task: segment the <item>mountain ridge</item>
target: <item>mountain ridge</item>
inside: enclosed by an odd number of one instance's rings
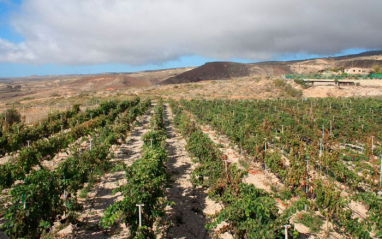
[[[189,83],[210,80],[223,80],[238,77],[274,77],[279,75],[292,74],[310,74],[341,67],[347,68],[351,67],[370,68],[376,65],[382,66],[382,50],[377,50],[360,53],[335,57],[315,58],[303,60],[283,61],[271,61],[252,63],[220,62],[208,62],[201,66],[164,80],[161,84],[172,84]]]

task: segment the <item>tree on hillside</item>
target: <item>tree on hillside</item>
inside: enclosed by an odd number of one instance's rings
[[[19,112],[15,109],[7,109],[6,111],[2,113],[1,118],[6,122],[11,125],[15,123],[20,123],[21,121],[21,116]]]
[[[377,74],[381,73],[381,67],[378,65],[374,65],[373,68],[373,72]]]

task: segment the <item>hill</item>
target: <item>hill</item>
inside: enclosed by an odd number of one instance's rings
[[[205,80],[219,80],[245,76],[251,74],[251,66],[246,64],[237,63],[229,62],[211,62],[205,64],[202,66],[167,79],[160,84],[169,84],[186,83],[197,82]]]
[[[332,57],[311,59],[294,61],[276,61],[253,63],[247,64],[228,62],[210,62],[191,70],[169,78],[160,83],[163,84],[175,84],[196,82],[208,80],[222,80],[231,79],[239,77],[275,77],[286,74],[310,74],[341,67],[349,68],[352,67],[371,68],[375,65],[382,66],[382,51],[371,51],[358,54],[336,57]]]

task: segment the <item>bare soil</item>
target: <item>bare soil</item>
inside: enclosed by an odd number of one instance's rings
[[[186,142],[174,129],[172,122],[173,120],[173,116],[170,108],[166,104],[164,114],[166,130],[168,137],[166,141],[166,147],[169,153],[168,157],[169,159],[166,164],[168,176],[173,180],[166,191],[167,199],[174,202],[174,205],[166,207],[166,216],[164,220],[170,224],[168,229],[164,236],[166,238],[177,238],[198,239],[209,238],[208,231],[204,228],[207,221],[205,214],[203,213],[212,213],[210,212],[205,212],[207,196],[207,192],[202,188],[195,188],[191,181],[191,176],[195,166],[190,157],[185,150]]]
[[[0,165],[5,164],[7,163],[15,157],[16,156],[9,155],[7,155],[0,158]]]

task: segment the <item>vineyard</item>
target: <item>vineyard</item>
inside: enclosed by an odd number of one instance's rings
[[[138,97],[123,101],[103,101],[95,108],[82,111],[79,105],[73,105],[70,110],[54,113],[32,126],[19,122],[9,123],[4,117],[0,119],[0,218],[1,232],[5,238],[129,238],[316,238],[382,238],[382,197],[381,193],[382,157],[382,99],[313,99],[291,100],[168,100],[143,100]]]
[[[221,160],[216,161],[210,160],[202,164],[200,171],[195,173],[201,178],[208,174],[210,192],[215,192],[217,185],[230,185],[218,188],[218,200],[227,200],[226,207],[217,217],[214,225],[223,220],[229,220],[228,229],[236,235],[248,235],[253,230],[253,238],[261,232],[252,224],[261,225],[263,230],[269,224],[268,234],[279,225],[288,224],[296,209],[305,211],[310,216],[298,215],[303,224],[313,227],[312,218],[317,218],[318,223],[331,223],[332,229],[339,235],[357,238],[380,238],[382,234],[382,218],[380,213],[382,208],[381,185],[381,162],[382,102],[378,100],[348,99],[344,100],[318,99],[317,100],[249,101],[181,101],[181,108],[193,114],[197,123],[210,126],[220,134],[225,135],[233,147],[237,148],[242,158],[242,165],[245,165],[251,174],[258,170],[275,175],[279,183],[272,185],[267,195],[251,195],[251,191],[240,194],[244,185],[238,184],[233,193],[229,189],[235,184],[230,177],[224,179],[218,174],[221,170]],[[256,218],[249,210],[258,197],[262,197],[262,206],[268,209],[275,208],[275,199],[282,200],[285,209],[271,220],[259,223],[252,223]],[[232,218],[232,210],[238,210],[243,207],[244,213]],[[230,176],[236,172],[235,168],[230,168],[226,173]],[[258,167],[254,171],[251,167],[250,163],[257,163]],[[211,158],[219,158],[219,153]],[[231,197],[239,192],[237,198]],[[271,217],[271,212],[265,214]],[[215,167],[208,165],[215,163]],[[217,169],[211,172],[212,168]]]

